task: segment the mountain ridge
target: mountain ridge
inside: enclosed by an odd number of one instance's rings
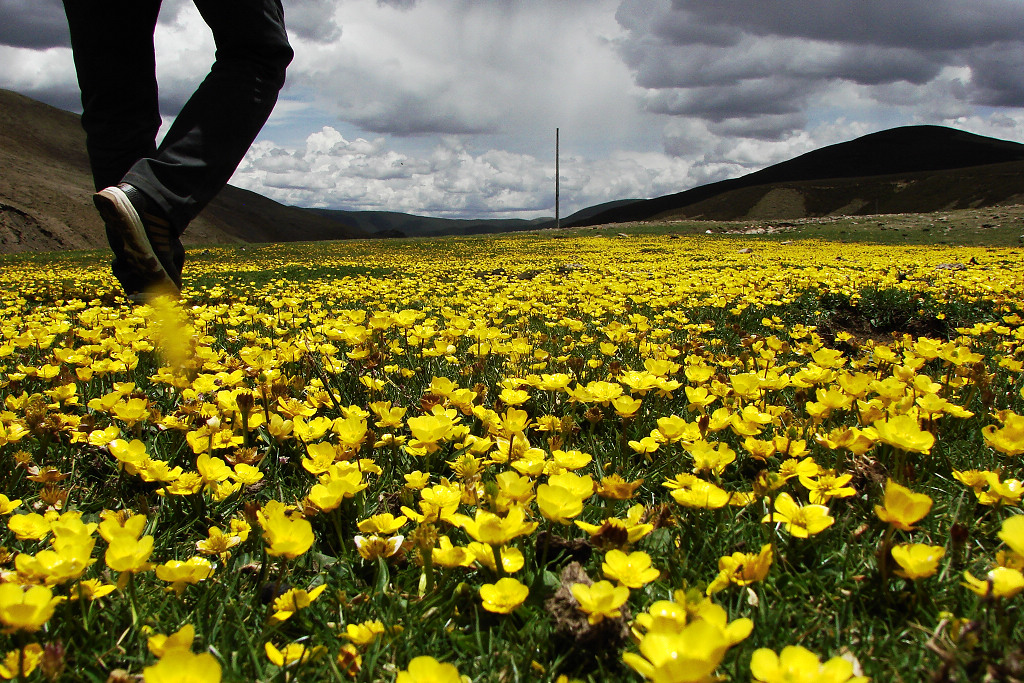
[[[733,193],[757,187],[778,187],[786,184],[816,182],[847,187],[855,192],[880,179],[906,175],[916,181],[933,174],[968,168],[991,168],[1000,164],[1024,162],[1024,144],[982,136],[942,126],[923,125],[897,127],[817,149],[746,175],[700,186],[680,192],[640,201],[595,214],[583,220],[567,223],[571,227],[648,220],[673,216],[728,220],[746,218],[747,214],[736,210],[738,205],[752,210],[763,197],[736,203],[728,218],[722,212],[689,212],[682,209]],[[1024,179],[1013,191],[989,202],[998,203],[1024,193]],[[826,215],[849,206],[850,200],[813,215]],[[764,218],[785,218],[810,217],[801,215],[765,215]],[[946,208],[937,204],[931,211]]]

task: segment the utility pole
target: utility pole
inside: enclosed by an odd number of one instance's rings
[[[555,213],[556,229],[560,228],[559,199],[559,128],[556,127],[556,149],[555,160],[556,164],[555,181]]]

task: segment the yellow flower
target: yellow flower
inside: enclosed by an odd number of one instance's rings
[[[504,518],[482,509],[477,509],[474,519],[462,514],[455,514],[451,516],[453,523],[465,529],[468,534],[477,541],[494,546],[504,545],[514,538],[532,533],[536,528],[538,524],[525,521],[525,513],[521,506],[512,506]]]
[[[195,654],[186,649],[176,648],[169,651],[153,665],[143,669],[143,677],[146,683],[220,683],[222,674],[221,666],[215,657],[209,653]]]
[[[1015,515],[1004,520],[998,536],[1017,555],[1024,556],[1024,515]]]
[[[696,423],[690,423],[675,415],[662,417],[657,420],[657,429],[652,432],[651,436],[660,441],[665,442],[674,443],[681,440],[690,441],[698,441],[701,437],[700,429]]]
[[[213,457],[208,453],[202,453],[197,457],[196,470],[200,475],[206,485],[213,484],[224,481],[233,476],[233,471],[221,458]]]
[[[717,475],[721,475],[729,464],[735,461],[736,453],[727,444],[720,442],[714,444],[706,441],[701,440],[685,447],[693,458],[694,464],[692,471],[696,473],[705,472],[712,472]]]
[[[935,441],[935,437],[929,432],[922,430],[917,419],[911,415],[901,414],[886,420],[877,420],[873,422],[873,426],[878,435],[879,440],[883,442],[905,451],[928,454]]]
[[[147,642],[147,646],[151,653],[160,658],[164,657],[167,653],[175,649],[182,649],[190,652],[194,640],[195,632],[194,626],[190,624],[185,624],[177,631],[169,636],[159,633],[155,633],[148,638]]]
[[[933,546],[915,543],[895,545],[891,550],[891,557],[900,565],[901,569],[895,570],[895,574],[902,578],[914,580],[932,576],[937,570],[938,563],[945,554],[945,548],[941,546]]]
[[[144,536],[139,539],[135,539],[130,535],[124,534],[111,538],[105,554],[105,562],[112,571],[135,573],[147,571],[152,567],[148,560],[153,551],[154,537],[149,535]]]
[[[213,574],[214,568],[208,559],[197,556],[184,561],[170,560],[156,567],[155,573],[158,579],[170,583],[169,589],[178,594],[182,593],[188,584],[195,584],[208,578]]]
[[[70,599],[75,600],[79,599],[94,600],[101,598],[117,590],[116,585],[103,583],[97,579],[87,579],[81,581],[73,586],[70,591]]]
[[[490,612],[506,614],[511,612],[522,604],[528,596],[529,592],[528,588],[514,578],[500,578],[495,584],[488,583],[483,585],[479,591],[483,608]]]
[[[350,677],[355,677],[361,669],[362,661],[362,657],[355,644],[347,643],[341,646],[336,660],[336,664],[341,671]]]
[[[713,672],[721,662],[731,644],[722,630],[710,622],[699,620],[677,630],[650,632],[639,643],[640,655],[628,651],[622,655],[624,662],[648,680],[669,683],[681,683],[710,681]]]
[[[364,647],[372,643],[382,634],[386,632],[384,625],[378,620],[371,620],[356,624],[346,624],[346,632],[342,635],[355,645]]]
[[[403,418],[408,408],[400,407],[392,407],[391,402],[388,401],[384,402],[373,402],[368,406],[381,420],[376,422],[376,426],[388,429],[393,429],[401,426]]]
[[[852,663],[840,657],[833,657],[823,664],[817,655],[801,646],[786,646],[779,655],[770,649],[760,648],[753,653],[750,664],[753,680],[759,683],[867,683],[868,677],[854,676]]]
[[[522,569],[525,563],[525,558],[522,552],[517,548],[509,546],[502,546],[499,551],[503,571],[509,575]],[[485,543],[475,542],[469,545],[466,550],[471,555],[472,559],[494,572],[496,568],[493,547]]]
[[[776,498],[774,506],[776,513],[767,515],[762,519],[762,523],[769,523],[778,522],[783,524],[788,532],[794,537],[805,538],[818,533],[832,525],[835,520],[828,512],[828,507],[821,505],[810,504],[803,506],[799,505],[788,493],[783,492]]]
[[[541,484],[537,489],[536,500],[538,509],[546,519],[564,525],[570,524],[572,519],[582,512],[584,499],[563,487],[546,484]]]
[[[275,611],[271,618],[271,623],[276,624],[287,620],[296,612],[309,606],[326,588],[326,584],[322,584],[309,591],[293,588],[278,596],[273,603]]]
[[[507,471],[499,473],[495,478],[495,482],[503,499],[520,504],[525,504],[533,500],[535,493],[532,479],[512,471]],[[507,504],[503,506],[507,510]]]
[[[405,487],[414,490],[419,490],[424,488],[429,484],[430,474],[417,470],[416,471],[405,474],[403,476],[406,482]]]
[[[49,587],[36,585],[24,590],[17,584],[3,583],[0,587],[0,621],[4,626],[4,633],[11,633],[19,630],[33,632],[39,630],[51,617],[57,605],[64,601],[64,597],[54,597]]]
[[[196,542],[197,550],[201,553],[207,555],[218,555],[222,561],[225,561],[231,556],[230,549],[243,542],[242,536],[231,534],[233,535],[226,534],[218,527],[214,526],[209,528],[208,533],[208,538]]]
[[[636,453],[645,455],[657,451],[660,446],[658,440],[651,436],[647,436],[638,441],[634,440],[627,441],[629,446]]]
[[[361,481],[361,473],[356,469],[337,476],[325,475],[326,481],[313,486],[307,498],[315,507],[324,512],[329,512],[339,507],[342,501],[347,498],[352,498],[360,491],[366,488],[368,484]]]
[[[0,494],[0,515],[7,515],[14,511],[22,502],[22,499],[10,500],[6,495]]]
[[[359,522],[357,526],[360,531],[364,533],[382,534],[386,535],[393,534],[408,522],[408,518],[404,516],[395,517],[392,513],[382,513],[370,517]]]
[[[834,497],[842,498],[856,495],[855,489],[846,485],[852,480],[852,474],[837,475],[830,471],[822,471],[815,477],[799,475],[799,481],[809,492],[809,499],[812,504],[826,504]]]
[[[124,536],[134,539],[140,538],[146,526],[147,516],[140,514],[132,514],[128,511],[117,512],[106,510],[101,513],[101,521],[98,526],[99,533],[109,544],[115,537]]]
[[[612,405],[617,415],[622,418],[629,418],[635,415],[639,409],[642,403],[641,399],[637,399],[623,395],[613,400]]]
[[[91,556],[94,543],[90,537],[82,541],[74,539],[57,543],[54,550],[42,550],[34,556],[22,552],[15,557],[15,565],[20,576],[34,583],[42,582],[50,586],[78,579],[95,560]]]
[[[1018,479],[1007,479],[1001,482],[998,472],[985,472],[985,478],[989,488],[985,492],[976,493],[979,503],[983,505],[1007,505],[1014,506],[1019,504],[1024,493],[1024,484]]]
[[[931,498],[925,494],[916,493],[905,487],[888,479],[886,484],[883,505],[875,505],[875,513],[880,519],[896,528],[906,531],[912,530],[914,524],[924,517],[930,510],[933,502]]]
[[[411,445],[417,448],[424,448],[429,452],[435,452],[439,447],[439,442],[451,439],[454,435],[455,423],[449,415],[442,411],[417,417],[409,418],[406,423],[415,440]]]
[[[302,643],[295,642],[287,644],[283,649],[279,649],[268,641],[265,645],[265,653],[269,661],[279,667],[285,668],[317,659],[326,652],[326,647],[322,645],[312,646]]]
[[[589,586],[579,583],[573,584],[571,588],[572,594],[579,604],[579,608],[588,615],[588,622],[593,625],[601,622],[605,618],[617,618],[621,616],[620,607],[628,600],[630,593],[629,588],[622,586],[615,586],[607,580],[601,580]]]
[[[627,513],[626,519],[614,518],[608,518],[600,525],[589,524],[576,519],[574,524],[590,535],[592,540],[601,547],[622,547],[635,542],[652,532],[654,528],[653,524],[641,522],[645,511],[643,504],[638,504],[631,507]]]
[[[773,560],[773,556],[771,544],[764,544],[758,554],[736,552],[729,556],[721,556],[718,563],[719,575],[709,585],[706,591],[709,595],[724,589],[730,584],[745,586],[764,579],[767,575]]]
[[[721,509],[730,503],[734,495],[712,483],[696,477],[687,480],[687,485],[670,491],[672,498],[679,504],[685,507],[708,509]]]
[[[267,545],[267,554],[293,559],[305,553],[315,541],[311,523],[301,517],[293,518],[287,514],[283,507],[274,506],[270,514],[260,518],[264,530],[263,537]]]
[[[449,663],[442,663],[430,656],[418,656],[410,661],[407,669],[398,672],[395,683],[463,683],[465,679],[461,677],[456,667]]]
[[[1003,427],[998,429],[993,425],[988,425],[981,430],[987,444],[994,449],[1008,456],[1014,456],[1024,454],[1024,417],[1010,411],[1002,411],[997,415],[1003,423]]]
[[[963,573],[965,581],[961,584],[982,597],[992,596],[1002,598],[1011,598],[1024,591],[1024,574],[1019,570],[1006,567],[996,567],[987,573],[985,580],[979,580],[968,572]]]
[[[595,483],[590,475],[579,475],[572,472],[565,472],[558,474],[554,474],[548,477],[548,484],[566,489],[575,496],[585,501],[594,493]]]
[[[633,589],[638,589],[658,578],[660,574],[659,570],[652,567],[652,559],[646,552],[638,551],[628,554],[618,549],[612,549],[606,555],[601,569],[606,577],[618,581],[620,585]]]
[[[0,677],[6,680],[18,679],[24,680],[37,668],[43,657],[44,653],[43,647],[36,643],[27,644],[22,650],[8,651],[0,663]]]
[[[360,535],[355,535],[353,540],[360,555],[367,560],[374,560],[380,558],[386,558],[394,556],[401,550],[404,539],[401,535],[384,538],[374,535],[367,537]]]
[[[642,484],[644,480],[640,479],[630,482],[625,481],[622,477],[617,474],[613,474],[602,479],[596,489],[597,495],[605,499],[618,500],[628,500],[633,498],[637,489]]]
[[[443,535],[438,538],[438,547],[431,550],[432,561],[435,565],[446,568],[463,567],[467,567],[471,565],[474,559],[467,549],[462,547],[454,546],[448,536]]]
[[[29,514],[14,515],[9,518],[8,523],[8,527],[15,535],[18,540],[41,540],[47,536],[51,530],[51,523],[57,519],[57,514],[46,517],[37,513],[27,513]]]

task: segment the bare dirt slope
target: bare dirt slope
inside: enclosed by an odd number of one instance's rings
[[[76,115],[41,103],[13,92],[0,89],[0,253],[103,248],[107,246],[102,223],[91,204],[92,182],[85,146],[85,136]],[[366,236],[359,230],[304,210],[285,206],[254,193],[227,186],[189,227],[182,240],[187,246],[230,243],[338,239]]]

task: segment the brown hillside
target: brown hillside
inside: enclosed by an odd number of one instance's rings
[[[923,213],[1024,203],[1024,160],[975,167],[871,177],[828,179],[776,183],[735,189],[677,209],[657,214],[652,220],[665,220],[689,218],[715,220],[776,220],[837,215],[866,215],[870,214]]]
[[[102,224],[92,204],[92,183],[85,146],[85,138],[78,116],[0,88],[0,253],[103,248],[107,246]],[[361,231],[304,210],[282,205],[257,194],[228,185],[189,227],[182,239],[187,247],[238,242],[272,242],[306,240],[340,239],[365,236]]]
[[[698,217],[716,220],[797,218],[841,214],[932,212],[956,208],[992,206],[1019,202],[1024,193],[1024,177],[1018,172],[1024,162],[1024,144],[983,136],[943,126],[919,125],[893,128],[818,149],[740,177],[719,181],[673,194],[627,203],[564,224],[577,226],[671,218]]]

